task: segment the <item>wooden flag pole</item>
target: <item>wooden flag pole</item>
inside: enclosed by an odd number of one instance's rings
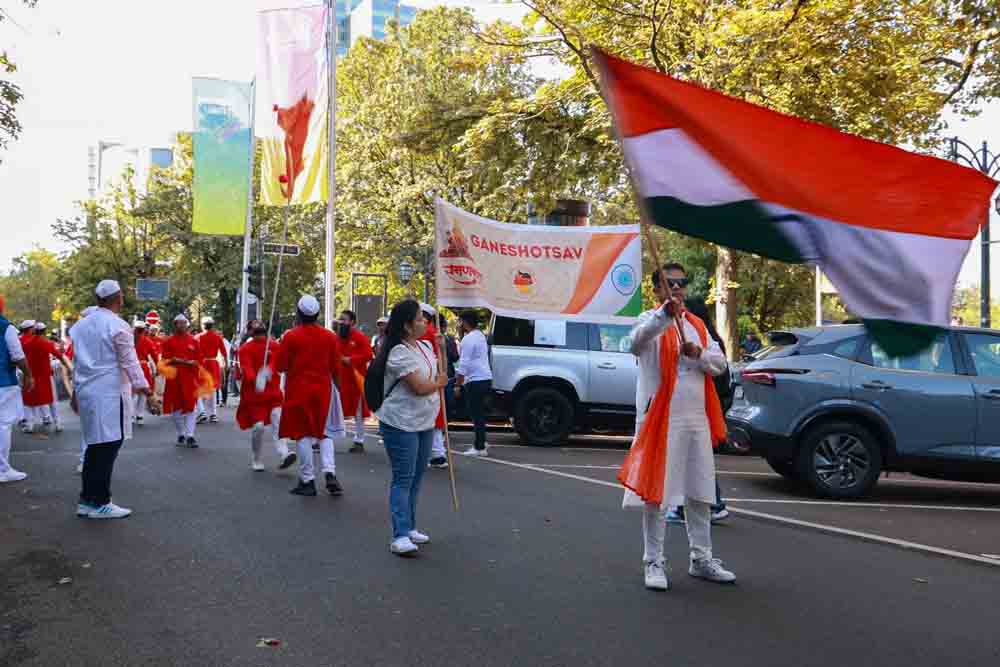
[[[439,387],[439,397],[444,426],[443,431],[446,456],[448,461],[448,467],[452,498],[455,511],[459,511],[459,503],[450,442],[447,408],[444,389]],[[447,376],[447,370],[446,351],[444,343],[444,336],[443,332],[439,332],[440,337],[436,342],[438,350],[438,373]]]
[[[650,249],[655,268],[654,271],[659,273],[660,285],[666,285],[669,291],[669,285],[667,285],[667,279],[660,262],[657,246],[649,224],[643,215],[641,222],[641,226],[645,238]],[[682,344],[686,342],[683,325],[681,325],[679,313],[674,312],[674,319],[680,338]]]

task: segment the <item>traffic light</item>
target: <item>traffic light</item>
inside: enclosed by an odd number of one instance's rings
[[[248,291],[261,300],[264,298],[263,289],[263,278],[260,264],[252,264],[245,269],[248,275]]]

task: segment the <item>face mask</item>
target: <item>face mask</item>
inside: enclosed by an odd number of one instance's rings
[[[350,328],[350,324],[344,323],[338,323],[338,333],[340,337],[345,339],[349,337],[351,326]]]

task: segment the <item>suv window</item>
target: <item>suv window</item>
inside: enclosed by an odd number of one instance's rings
[[[972,359],[976,374],[982,376],[1000,376],[1000,336],[985,334],[978,334],[968,333],[964,335]]]
[[[605,352],[609,352],[630,353],[631,343],[631,327],[624,325],[616,325],[600,324],[593,327],[597,334],[597,340],[594,341],[590,349]]]
[[[546,326],[554,326],[565,325],[565,345],[542,344],[536,343],[535,328],[535,321],[518,318],[504,317],[499,316],[495,318],[492,335],[492,345],[583,350],[588,350],[588,333],[589,325],[585,323],[575,322],[558,323],[552,322]]]
[[[869,340],[867,347],[867,357],[866,362],[878,368],[927,372],[946,374],[956,374],[956,369],[948,337],[943,335],[935,341],[932,345],[918,354],[902,357],[891,357],[873,341]]]

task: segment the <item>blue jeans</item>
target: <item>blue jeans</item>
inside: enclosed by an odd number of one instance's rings
[[[393,539],[407,536],[416,526],[415,513],[421,482],[429,461],[434,430],[414,432],[400,430],[381,422],[381,432],[392,469],[392,476],[389,495],[389,510],[392,523]]]

